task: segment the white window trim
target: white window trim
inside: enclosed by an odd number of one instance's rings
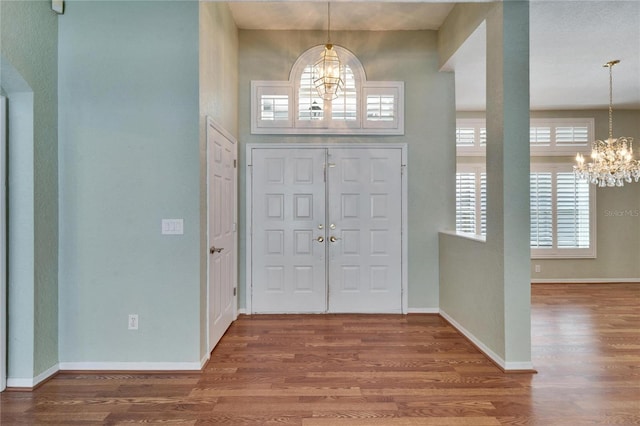
[[[404,82],[398,81],[367,81],[363,66],[354,54],[341,46],[333,45],[342,60],[353,71],[356,84],[357,110],[356,120],[331,120],[331,108],[325,108],[323,119],[310,121],[298,119],[299,83],[304,68],[308,65],[314,63],[325,45],[319,45],[311,48],[300,55],[294,64],[290,73],[288,81],[251,81],[251,134],[311,134],[372,135],[404,135]],[[366,120],[366,101],[365,94],[374,95],[387,95],[392,94],[395,98],[395,116],[393,121]],[[261,95],[287,94],[289,97],[288,120],[261,120]]]
[[[534,118],[530,120],[530,127],[548,127],[551,129],[550,134],[550,144],[546,146],[531,146],[530,151],[530,156],[574,156],[578,153],[589,153],[591,150],[591,141],[595,140],[594,133],[594,118]],[[457,156],[486,156],[486,146],[480,144],[480,134],[482,129],[486,129],[486,120],[481,118],[460,118],[456,120],[456,129],[461,128],[473,128],[475,131],[474,146],[456,146]],[[560,127],[577,127],[582,126],[587,127],[587,141],[583,143],[576,143],[564,145],[560,144],[556,144],[556,129]]]

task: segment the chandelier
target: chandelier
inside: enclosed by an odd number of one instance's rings
[[[623,186],[625,181],[628,183],[640,181],[640,161],[634,160],[632,144],[634,138],[626,137],[613,138],[612,121],[612,67],[621,61],[613,60],[603,66],[609,68],[609,136],[607,140],[597,140],[592,143],[591,162],[585,164],[585,157],[578,152],[576,158],[577,165],[574,166],[574,171],[578,179],[587,179],[593,184],[603,187]]]
[[[344,71],[338,56],[330,40],[330,25],[331,21],[330,8],[330,3],[327,4],[328,16],[328,24],[327,41],[318,61],[314,65],[313,69],[314,75],[314,84],[320,97],[325,100],[331,100],[336,99],[339,95],[339,91],[343,90],[344,86],[344,79],[342,75]]]

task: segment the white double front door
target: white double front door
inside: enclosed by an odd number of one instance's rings
[[[261,148],[252,150],[251,237],[251,306],[254,313],[281,313],[358,312],[369,313],[402,312],[402,158],[400,148],[307,148],[297,149]]]

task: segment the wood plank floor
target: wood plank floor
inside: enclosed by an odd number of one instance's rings
[[[70,425],[116,424],[247,425],[474,425],[543,425],[640,424],[640,284],[586,285],[544,285],[533,286],[532,311],[533,361],[538,374],[503,374],[438,315],[372,315],[241,316],[220,342],[203,374],[61,374],[33,392],[7,392],[0,394],[0,422],[2,426],[51,424]]]

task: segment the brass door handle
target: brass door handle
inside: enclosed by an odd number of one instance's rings
[[[323,236],[319,236],[316,240],[320,243],[324,242],[324,238]]]
[[[340,238],[333,236],[332,236],[329,238],[330,242],[335,242],[340,239]]]
[[[210,254],[220,253],[225,248],[216,248],[215,246],[211,246],[209,250]]]

